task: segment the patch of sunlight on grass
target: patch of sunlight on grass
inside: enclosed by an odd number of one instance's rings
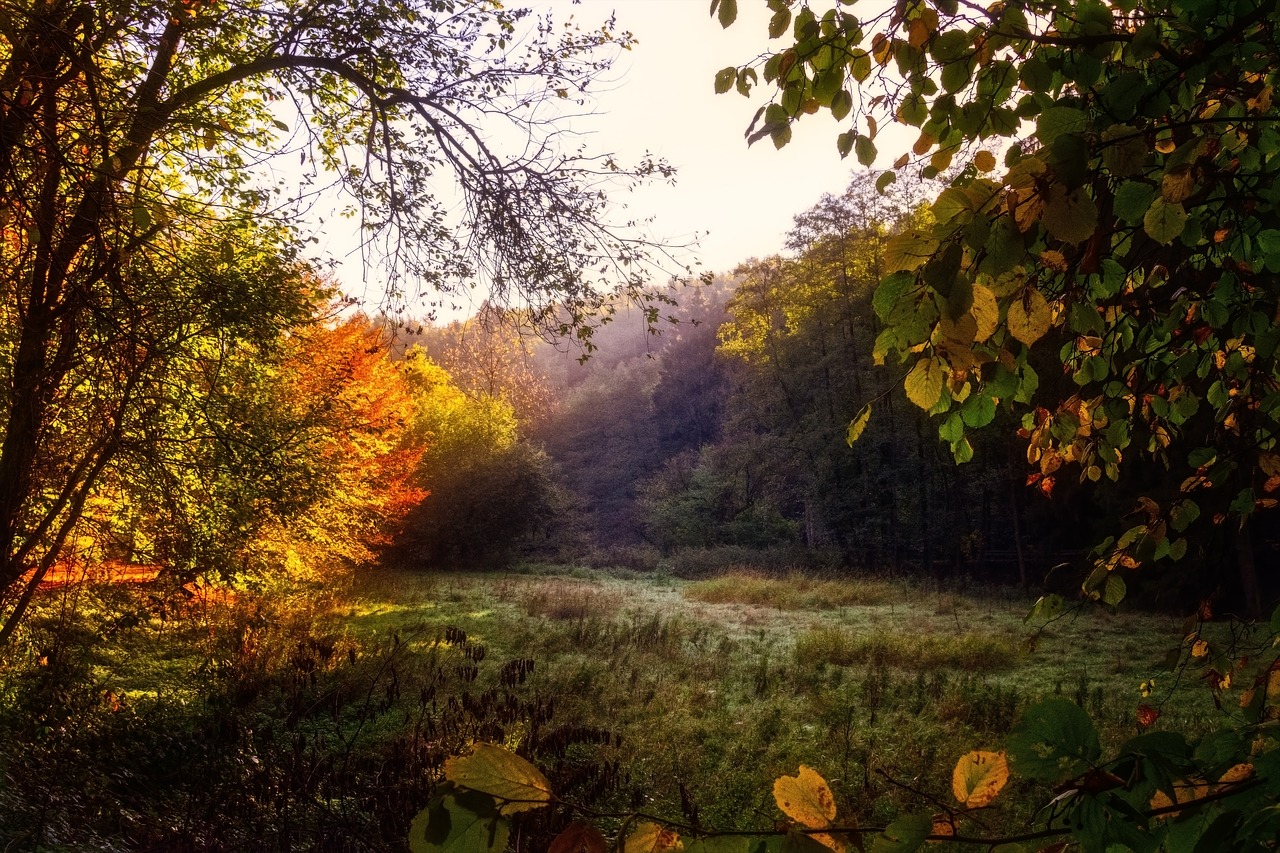
[[[856,633],[837,627],[818,627],[809,629],[797,637],[794,654],[797,665],[810,666],[821,663],[843,666],[877,665],[913,670],[926,670],[946,668],[972,672],[991,672],[1011,668],[1020,656],[1019,646],[1006,637],[976,632],[949,634],[891,633],[866,634]]]
[[[494,611],[491,609],[475,610],[464,615],[469,618],[480,619],[487,618],[493,615]]]
[[[684,594],[687,598],[708,603],[723,604],[732,603],[789,610],[827,610],[853,606],[878,606],[904,600],[905,592],[901,587],[887,581],[861,578],[825,579],[796,574],[781,578],[769,577],[747,571],[735,571],[712,579],[692,583],[685,587]]]
[[[410,613],[422,610],[436,608],[436,604],[432,602],[425,602],[417,604],[392,604],[384,602],[361,602],[344,608],[346,618],[365,618],[377,616],[386,616],[399,613]]]

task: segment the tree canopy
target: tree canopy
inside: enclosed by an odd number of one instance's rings
[[[492,2],[189,0],[165,3],[21,0],[0,9],[0,306],[6,325],[0,341],[0,377],[7,392],[0,404],[0,593],[5,637],[59,553],[99,478],[121,447],[131,419],[155,404],[140,377],[162,373],[164,354],[150,335],[158,322],[179,336],[183,327],[172,306],[268,340],[295,321],[272,287],[226,288],[261,267],[270,281],[298,275],[304,264],[296,219],[328,189],[354,223],[367,264],[377,263],[392,297],[482,287],[498,299],[517,299],[557,330],[582,329],[590,313],[618,290],[637,296],[653,247],[610,219],[608,188],[672,174],[665,164],[649,159],[633,167],[584,150],[563,125],[617,50],[631,47],[630,33],[557,24]],[[225,277],[170,304],[175,292],[220,270]],[[98,374],[87,393],[86,370]]]
[[[772,102],[756,111],[746,136],[784,146],[806,115],[826,111],[846,125],[835,144],[869,167],[877,159],[877,131],[891,121],[920,129],[913,147],[893,168],[919,167],[926,177],[950,176],[922,224],[890,241],[874,305],[883,326],[874,357],[902,364],[907,398],[939,420],[939,433],[960,462],[972,455],[969,432],[990,423],[998,406],[1020,413],[1028,460],[1038,478],[1118,479],[1146,458],[1168,471],[1100,549],[1084,590],[1111,603],[1125,595],[1119,569],[1215,547],[1237,548],[1246,603],[1255,613],[1262,607],[1248,534],[1259,514],[1274,515],[1280,483],[1276,438],[1280,408],[1279,322],[1280,223],[1276,191],[1277,105],[1273,103],[1280,11],[1274,3],[1189,0],[970,3],[909,0],[863,15],[857,6],[829,8],[770,0],[769,36],[779,47],[716,75],[716,91],[749,93],[758,82],[771,87]],[[735,22],[737,2],[720,0],[711,6],[724,27]],[[1036,371],[1043,353],[1053,364],[1048,376]],[[882,190],[896,179],[892,170],[876,180]]]

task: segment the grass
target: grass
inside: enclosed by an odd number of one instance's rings
[[[290,715],[282,755],[296,748],[294,729],[319,742],[357,743],[379,767],[378,750],[402,750],[408,731],[424,769],[473,738],[542,743],[538,754],[560,790],[601,810],[636,808],[678,819],[695,809],[703,824],[725,829],[771,826],[778,816],[770,795],[772,779],[810,765],[830,781],[844,821],[874,826],[949,796],[951,767],[970,748],[997,748],[1022,709],[1041,696],[1064,695],[1087,709],[1112,747],[1133,734],[1139,684],[1156,673],[1165,648],[1183,637],[1178,621],[1126,611],[1090,610],[1052,624],[1035,639],[1023,620],[1031,602],[1001,590],[972,595],[870,579],[771,577],[743,572],[696,582],[578,568],[563,575],[541,566],[533,572],[484,575],[367,572],[331,589],[305,611],[255,611],[249,600],[179,626],[144,625],[101,646],[90,664],[94,689],[130,702],[191,702],[192,674],[214,665],[235,676],[228,701],[249,704],[253,732],[274,731],[270,719],[284,707]],[[1214,713],[1207,690],[1161,678],[1163,725],[1195,733]],[[1021,784],[990,817],[994,827],[1026,827],[1048,792]],[[261,704],[274,688],[281,697],[273,707]]]
[[[689,584],[685,590],[686,598],[709,603],[735,603],[786,610],[826,610],[849,606],[887,604],[901,599],[903,588],[882,580],[862,579],[822,579],[799,574],[792,574],[782,578],[764,576],[753,572],[738,570],[718,577]]]

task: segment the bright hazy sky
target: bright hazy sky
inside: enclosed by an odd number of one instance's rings
[[[639,41],[632,51],[621,51],[613,67],[594,87],[594,115],[574,116],[568,128],[584,135],[588,152],[616,154],[621,163],[638,161],[647,151],[677,167],[676,186],[661,183],[613,195],[616,202],[627,206],[613,217],[615,221],[652,218],[650,236],[668,243],[686,243],[699,234],[699,244],[679,259],[684,263],[701,262],[700,271],[729,272],[742,261],[779,252],[794,216],[813,206],[824,192],[841,193],[859,166],[852,155],[843,161],[836,150],[836,136],[849,125],[836,123],[826,112],[804,117],[794,128],[792,141],[780,151],[766,137],[749,148],[743,135],[756,110],[767,102],[773,88],[762,83],[749,99],[735,93],[714,94],[714,72],[729,65],[743,65],[770,47],[777,51],[785,40],[770,42],[767,35],[768,10],[763,0],[742,0],[737,23],[724,30],[710,14],[707,0],[509,0],[507,4],[552,14],[558,25],[572,18],[586,30],[596,29],[616,11],[616,30],[630,30]],[[382,285],[375,270],[357,271],[360,257],[343,234],[330,232],[323,248],[341,261],[344,288],[376,304]],[[883,167],[909,146],[912,139],[891,126],[877,138]],[[442,318],[471,312],[482,293],[448,300],[459,304],[455,310],[442,309]]]
[[[841,192],[858,165],[852,156],[842,162],[836,150],[836,136],[842,129],[825,113],[805,118],[796,126],[792,142],[779,152],[767,138],[748,148],[743,134],[756,109],[767,102],[764,86],[748,100],[734,92],[716,96],[713,86],[714,72],[726,66],[743,64],[769,46],[766,29],[768,14],[764,2],[742,2],[738,23],[725,30],[710,16],[708,0],[549,0],[529,4],[536,9],[551,9],[558,21],[572,15],[585,26],[594,26],[616,11],[618,30],[630,30],[640,42],[634,50],[622,53],[608,82],[596,89],[598,116],[574,122],[574,130],[593,130],[592,146],[635,158],[649,150],[678,168],[676,187],[660,185],[623,197],[631,216],[654,216],[653,236],[681,240],[696,232],[703,234],[697,254],[705,269],[720,273],[753,256],[764,256],[778,251],[794,216],[812,206],[824,192]]]

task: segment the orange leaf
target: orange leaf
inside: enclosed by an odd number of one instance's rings
[[[1247,763],[1239,763],[1228,769],[1218,780],[1219,784],[1230,784],[1242,782],[1252,778],[1255,774],[1254,765]]]
[[[977,808],[989,804],[1009,780],[1009,769],[1004,752],[973,751],[962,757],[957,764],[953,772],[953,792],[958,801],[971,808]]]
[[[559,835],[552,841],[547,853],[608,853],[608,842],[600,831],[589,824],[579,821],[574,821]]]

